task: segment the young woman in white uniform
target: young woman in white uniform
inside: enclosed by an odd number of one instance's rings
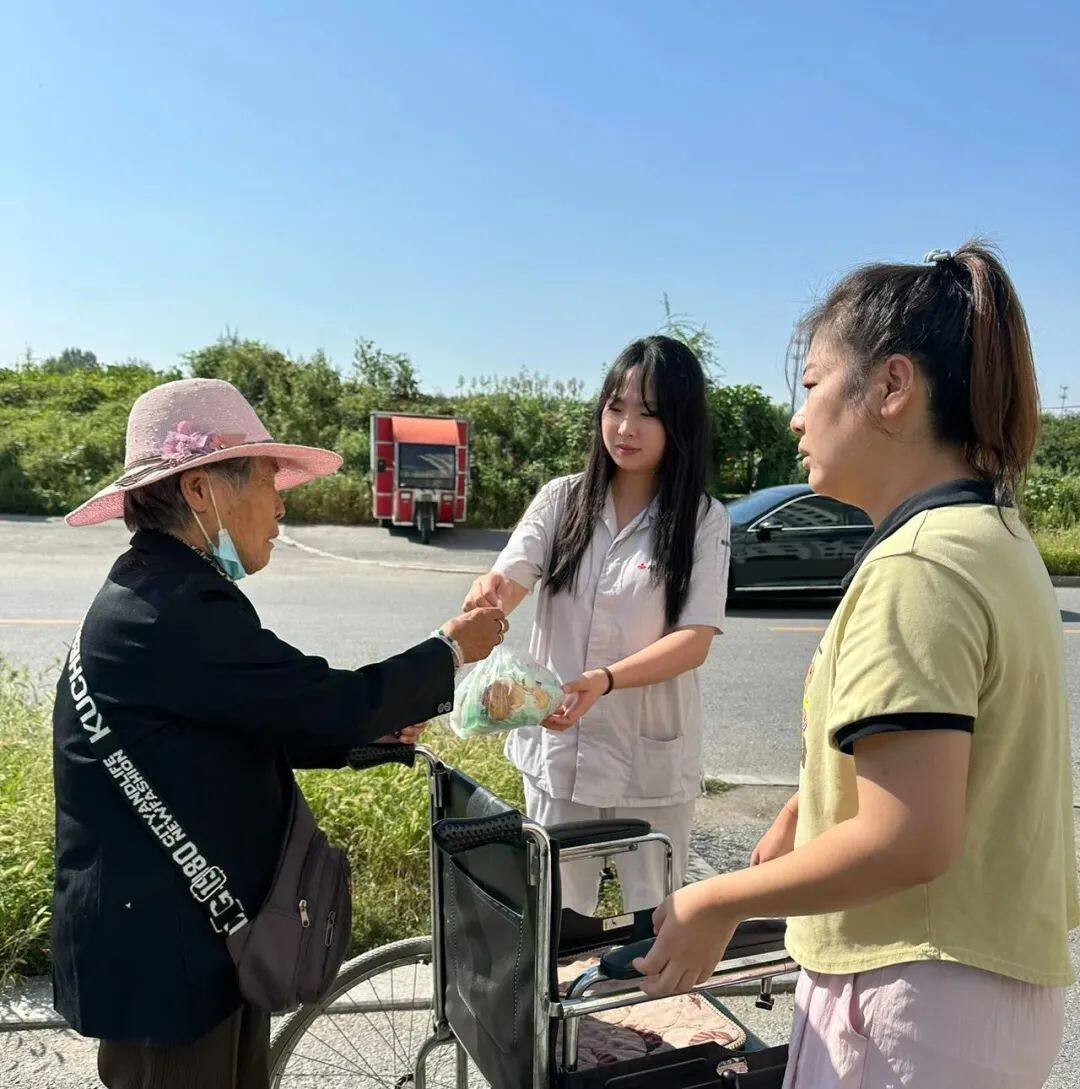
[[[702,721],[697,674],[724,619],[729,557],[729,519],[723,506],[705,493],[709,440],[704,377],[693,351],[672,338],[653,336],[630,343],[610,368],[598,401],[592,447],[585,473],[550,481],[534,499],[490,573],[476,579],[465,602],[466,609],[497,602],[508,615],[538,583],[542,586],[529,650],[566,682],[567,698],[542,728],[519,729],[508,734],[507,756],[523,774],[528,815],[547,825],[604,817],[637,817],[672,837],[677,888],[685,875],[694,802],[700,792]],[[625,911],[653,907],[663,898],[663,856],[659,848],[648,848],[617,858]],[[595,911],[600,863],[578,862],[563,866],[563,905],[584,914]]]

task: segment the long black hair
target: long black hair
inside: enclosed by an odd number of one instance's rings
[[[555,541],[545,584],[552,593],[574,590],[581,561],[592,540],[597,520],[602,516],[608,489],[617,468],[603,442],[601,423],[607,404],[625,389],[631,371],[636,367],[642,402],[661,420],[667,439],[659,471],[658,510],[654,523],[654,561],[651,575],[656,585],[665,587],[665,613],[668,626],[676,625],[689,593],[696,533],[706,487],[710,441],[704,374],[696,355],[683,342],[657,335],[636,340],[626,347],[609,370],[597,402],[591,447],[584,475],[571,489],[566,521]]]

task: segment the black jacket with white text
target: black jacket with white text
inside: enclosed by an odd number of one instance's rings
[[[453,659],[447,644],[433,638],[382,662],[354,670],[331,668],[324,659],[303,654],[263,628],[249,599],[208,561],[180,541],[159,532],[139,531],[114,565],[84,620],[78,650],[60,676],[54,714],[54,773],[56,797],[56,871],[52,929],[54,1006],[75,1029],[86,1036],[151,1044],[184,1044],[206,1033],[241,1005],[235,972],[222,936],[212,930],[204,908],[194,900],[176,867],[137,817],[90,748],[94,730],[109,729],[188,836],[215,857],[252,918],[268,891],[284,833],[295,768],[342,767],[348,750],[448,710],[453,700]]]

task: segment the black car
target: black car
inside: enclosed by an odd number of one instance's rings
[[[731,563],[729,579],[729,595],[735,592],[840,591],[840,583],[873,530],[869,517],[860,509],[814,493],[808,485],[775,486],[754,492],[727,505],[731,518]]]

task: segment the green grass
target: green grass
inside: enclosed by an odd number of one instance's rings
[[[705,796],[720,796],[728,792],[733,788],[733,784],[729,783],[717,778],[706,777],[703,782]]]
[[[1051,575],[1067,575],[1080,576],[1080,525],[1067,529],[1050,529],[1034,531],[1033,536],[1048,570]]]
[[[308,772],[299,776],[306,796],[329,839],[347,850],[353,867],[353,934],[354,952],[430,930],[428,888],[428,808],[427,777],[418,765],[416,771],[392,766],[361,772]],[[449,764],[464,771],[511,804],[524,807],[521,776],[502,756],[502,739],[497,735],[463,743],[442,727],[434,727],[426,734],[423,742]]]
[[[319,822],[334,843],[347,849],[353,866],[354,894],[353,952],[429,930],[427,855],[428,805],[427,778],[423,771],[392,766],[358,773],[348,770],[301,773],[300,780]],[[0,985],[15,976],[49,971],[49,930],[53,876],[54,821],[51,764],[51,707],[49,695],[0,659]],[[523,807],[521,776],[504,760],[498,736],[464,743],[440,727],[431,729],[424,739],[446,762],[465,771],[511,803]]]
[[[0,659],[0,984],[11,974],[43,972],[48,969],[48,935],[53,874],[54,819],[51,762],[49,704],[44,694],[34,686],[26,673],[15,671]]]

